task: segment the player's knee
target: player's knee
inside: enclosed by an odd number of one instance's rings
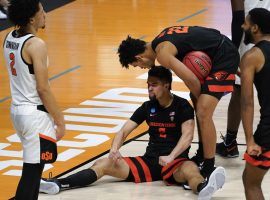
[[[186,171],[191,171],[198,170],[198,168],[196,164],[192,161],[186,161],[182,164],[181,169],[181,170]]]
[[[205,106],[199,106],[197,107],[197,111],[196,113],[197,117],[200,122],[208,122],[212,117],[209,113],[208,108]]]
[[[93,166],[96,168],[104,169],[102,170],[105,171],[112,166],[112,160],[108,158],[104,158],[97,160],[94,164]]]
[[[190,175],[194,175],[199,174],[199,169],[195,163],[191,161],[187,161],[183,163],[180,169],[182,173],[186,176]]]
[[[245,189],[260,188],[261,186],[261,181],[257,180],[258,179],[254,177],[251,175],[247,173],[249,172],[245,169],[242,175],[242,178],[243,184],[245,188]]]

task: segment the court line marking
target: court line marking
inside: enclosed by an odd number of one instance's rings
[[[78,65],[78,66],[73,67],[62,72],[53,76],[50,78],[49,79],[50,81],[58,78],[68,73],[76,70],[80,68],[81,66]],[[11,98],[11,96],[6,96],[8,97],[3,97],[5,98],[0,99],[0,103],[1,103]]]
[[[149,140],[147,139],[134,139],[134,141],[141,142],[149,142]],[[244,143],[237,143],[237,145],[242,146],[246,146],[246,144]],[[199,144],[199,142],[193,142],[190,144]]]
[[[209,9],[205,8],[203,9],[202,9],[192,14],[182,18],[179,19],[175,22],[181,22],[193,17],[202,13],[208,10]]]

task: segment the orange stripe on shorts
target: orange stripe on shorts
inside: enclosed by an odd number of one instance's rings
[[[186,160],[188,159],[180,158],[173,161],[173,162],[164,167],[163,166],[162,173],[172,166],[174,167],[170,170],[170,171],[166,173],[167,174],[163,176],[163,180],[165,180],[169,178],[171,175],[172,177],[173,172],[181,165],[182,165],[184,161],[188,161]]]
[[[224,80],[235,80],[235,74],[231,74]]]
[[[208,87],[209,91],[214,92],[232,92],[233,90],[233,86],[231,85],[226,86],[218,85],[208,85]]]
[[[39,137],[44,139],[47,140],[48,140],[55,143],[58,142],[56,140],[52,138],[47,136],[40,133],[39,132]]]
[[[270,159],[270,150],[262,154],[263,156]]]
[[[135,157],[135,160],[136,158],[141,165],[143,169],[145,176],[147,182],[152,182],[152,178],[151,173],[148,166],[147,166],[141,157]]]
[[[270,161],[263,161],[257,160],[250,156],[249,154],[245,153],[244,155],[244,159],[249,163],[254,166],[257,166],[270,167]]]
[[[135,183],[139,183],[141,182],[138,171],[135,165],[130,158],[126,157],[124,157],[122,158],[126,161],[130,168],[134,177],[135,181]]]

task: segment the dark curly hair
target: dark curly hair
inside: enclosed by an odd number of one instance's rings
[[[29,22],[31,17],[32,18],[39,10],[39,6],[40,0],[10,0],[10,4],[8,7],[8,16],[11,22],[16,26],[26,26]]]
[[[169,83],[169,85],[170,83],[169,90],[171,90],[172,78],[172,74],[170,70],[162,66],[155,66],[151,68],[148,72],[148,77],[155,77],[157,78],[164,83]]]
[[[131,63],[137,60],[135,57],[135,56],[144,52],[146,48],[146,42],[142,40],[138,39],[131,38],[129,35],[126,40],[123,40],[119,46],[118,51],[119,56],[119,60],[122,66],[126,68],[128,68],[130,63]]]

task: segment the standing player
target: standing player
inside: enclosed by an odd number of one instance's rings
[[[188,101],[171,93],[172,73],[168,69],[158,66],[149,70],[147,82],[150,101],[147,101],[139,107],[116,135],[113,141],[111,149],[109,154],[109,158],[104,158],[96,161],[92,167],[81,171],[62,179],[54,179],[41,183],[40,191],[47,193],[53,194],[57,193],[61,190],[85,186],[90,184],[105,175],[108,175],[123,179],[127,181],[140,182],[150,182],[160,180],[173,184],[187,182],[194,192],[198,193],[198,200],[209,200],[217,189],[221,188],[225,181],[225,170],[221,167],[216,168],[207,181],[202,177],[196,164],[188,159],[189,148],[193,138],[194,130],[194,111]],[[142,156],[132,157],[122,157],[119,151],[120,148],[129,134],[145,120],[149,127],[148,132],[150,136],[150,140],[146,149],[146,153]]]
[[[129,37],[121,43],[118,50],[120,62],[127,69],[129,65],[136,66],[143,68],[150,68],[154,66],[155,58],[162,65],[174,71],[177,76],[182,79],[190,90],[193,96],[193,102],[196,110],[196,114],[199,124],[199,132],[202,142],[199,146],[201,154],[197,154],[196,161],[204,159],[203,165],[201,173],[205,176],[209,176],[214,169],[216,146],[216,133],[214,123],[212,117],[215,109],[219,101],[224,94],[233,91],[233,86],[237,69],[239,62],[239,55],[233,43],[225,36],[221,34],[218,30],[195,26],[173,26],[165,29],[150,43]],[[202,51],[209,55],[212,61],[213,66],[208,77],[207,77],[202,85],[199,80],[181,61],[186,54],[191,51]]]
[[[242,105],[241,113],[245,135],[246,136],[247,150],[244,156],[246,163],[245,169],[243,173],[243,181],[247,200],[264,200],[261,186],[263,178],[270,168],[270,92],[269,88],[270,66],[270,11],[263,8],[256,8],[251,10],[246,18],[245,22],[242,26],[245,32],[245,37],[244,41],[246,44],[251,43],[255,44],[255,46],[244,54],[240,65],[241,73],[241,85],[242,89],[241,94],[241,107]],[[257,90],[259,103],[261,108],[260,111],[260,121],[254,135],[253,134],[254,100],[253,83],[254,83]]]
[[[225,136],[222,136],[223,142],[217,144],[216,153],[224,157],[231,158],[239,156],[239,153],[236,140],[239,127],[241,120],[241,112],[240,107],[241,109],[240,100],[241,89],[240,82],[240,77],[236,75],[236,80],[230,101],[228,109],[227,118],[227,131]],[[247,16],[249,11],[254,8],[263,8],[270,9],[270,0],[231,0],[232,6],[233,15],[232,26],[232,40],[238,49],[239,48],[240,57],[242,57],[245,52],[250,49],[253,45],[244,43],[244,38],[243,31],[241,26],[244,22],[245,16]]]
[[[60,111],[57,105],[54,97],[52,93],[48,82],[47,59],[47,49],[45,43],[41,39],[35,36],[39,28],[45,28],[45,13],[39,0],[11,0],[8,9],[9,18],[17,28],[8,34],[4,42],[4,55],[9,75],[12,100],[11,107],[11,115],[14,126],[21,141],[23,148],[23,164],[22,175],[17,188],[15,200],[37,200],[38,196],[40,179],[45,163],[51,163],[55,161],[57,157],[57,152],[56,141],[63,137],[65,132],[65,128],[63,116]],[[56,130],[53,126],[57,126]]]

